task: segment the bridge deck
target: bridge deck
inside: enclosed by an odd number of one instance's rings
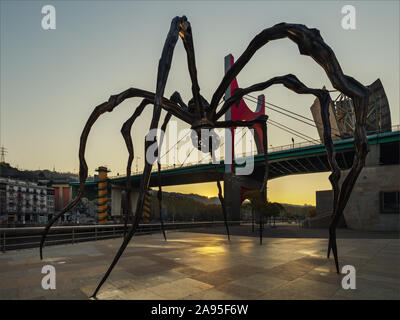
[[[269,178],[272,179],[287,175],[307,173],[326,172],[330,170],[326,155],[326,150],[324,144],[315,144],[295,148],[280,150],[276,147],[274,151],[268,153],[270,164],[270,173]],[[214,165],[211,163],[189,164],[183,167],[169,168],[164,168],[161,172],[163,186],[217,181],[217,178],[222,179],[225,167],[223,159],[218,165],[220,176],[216,175]],[[339,165],[343,169],[349,169],[352,163],[354,154],[354,140],[352,138],[333,142],[337,153],[336,159]],[[400,131],[395,131],[386,133],[370,135],[368,139],[370,145],[392,143],[400,143]],[[257,155],[253,157],[243,157],[236,159],[239,161],[246,159],[249,161],[254,161],[255,169],[250,177],[260,181],[262,180],[264,168],[263,163],[263,155]],[[134,187],[138,187],[141,175],[141,173],[131,174],[131,182]],[[110,178],[111,183],[123,185],[125,182],[125,176],[119,176]],[[157,172],[153,170],[151,178],[150,186],[158,186]],[[86,186],[97,186],[97,181],[87,181]],[[72,182],[72,186],[78,186],[79,182]]]

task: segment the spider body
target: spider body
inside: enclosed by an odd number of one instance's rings
[[[199,120],[203,120],[204,121],[210,119],[211,115],[210,113],[211,109],[210,110],[210,105],[206,99],[201,95],[200,96],[200,102],[201,110],[203,110],[203,114]],[[188,103],[188,111],[193,114],[196,115],[196,106],[194,98],[192,98]],[[209,121],[208,124],[209,122],[212,126],[212,122]]]
[[[81,199],[88,174],[88,169],[85,159],[86,142],[92,126],[102,114],[112,111],[125,100],[131,98],[142,98],[141,102],[132,115],[123,125],[121,131],[129,153],[126,170],[125,222],[126,232],[123,242],[111,264],[94,292],[94,298],[108,277],[135,233],[142,217],[145,195],[149,187],[150,176],[154,160],[145,159],[143,172],[141,179],[138,198],[134,217],[129,205],[131,167],[134,156],[134,150],[131,135],[131,127],[147,105],[153,105],[153,114],[149,130],[158,129],[162,108],[167,112],[161,128],[164,132],[171,117],[175,116],[188,124],[196,132],[191,137],[194,145],[197,149],[211,154],[220,143],[213,129],[217,128],[250,127],[257,123],[261,124],[263,136],[263,144],[265,171],[259,192],[260,198],[266,200],[266,187],[268,179],[268,169],[266,116],[261,116],[251,121],[223,121],[219,120],[228,110],[238,104],[244,95],[254,92],[264,90],[275,84],[280,84],[299,94],[312,94],[320,100],[321,114],[324,130],[324,142],[331,171],[330,180],[334,192],[333,211],[329,231],[328,258],[332,250],[335,259],[336,269],[339,274],[339,267],[336,240],[336,228],[357,179],[364,165],[366,156],[369,151],[365,127],[369,90],[352,77],[345,75],[331,48],[325,43],[317,29],[310,29],[300,24],[280,23],[257,34],[239,58],[226,73],[215,91],[209,103],[201,94],[198,82],[191,25],[185,16],[173,18],[159,62],[155,93],[135,88],[131,88],[109,98],[109,100],[95,107],[86,123],[80,138],[79,158],[80,166],[79,172],[80,184],[76,197],[49,221],[43,233],[40,246],[40,258],[47,234],[51,226],[64,214],[73,208]],[[222,106],[217,110],[220,101],[229,85],[249,61],[257,50],[271,41],[283,38],[288,38],[297,44],[301,54],[311,56],[325,71],[334,88],[353,99],[357,122],[354,134],[355,148],[356,152],[352,167],[340,186],[339,181],[341,172],[335,158],[329,118],[330,96],[328,90],[308,88],[295,76],[291,74],[275,77],[248,87],[237,89],[233,95],[225,100]],[[169,98],[163,97],[175,46],[180,36],[187,55],[188,69],[192,84],[192,98],[186,106],[177,90]],[[218,192],[229,240],[229,232],[226,210],[220,182],[217,180]],[[158,160],[159,184],[158,196],[160,212],[162,199],[160,165]],[[127,230],[127,216],[133,216],[132,226]],[[153,142],[145,140],[145,154]],[[204,130],[210,133],[207,137],[201,135]],[[260,228],[260,243],[262,243],[262,233]],[[161,226],[163,222],[160,216]],[[263,211],[265,206],[261,206]]]

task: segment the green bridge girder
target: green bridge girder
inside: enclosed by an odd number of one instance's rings
[[[272,168],[270,175],[271,179],[285,175],[329,171],[329,167],[325,164],[325,168],[317,167],[320,169],[307,171],[307,166],[299,160],[314,157],[326,157],[326,150],[324,144],[317,145],[313,145],[272,152],[268,153],[271,168]],[[214,164],[209,163],[205,164],[197,164],[162,170],[161,175],[163,181],[163,185],[174,185],[174,183],[166,184],[164,183],[173,177],[182,176],[181,180],[190,177],[190,179],[197,175],[203,175],[207,181],[189,182],[188,183],[208,182],[216,179]],[[400,142],[400,131],[369,135],[368,140],[370,145],[382,144],[394,142]],[[335,150],[338,154],[347,152],[349,154],[348,158],[351,159],[351,152],[354,151],[354,139],[350,138],[344,140],[334,141]],[[253,175],[257,178],[262,176],[264,156],[262,154],[254,156],[255,171]],[[109,178],[110,184],[124,185],[126,177]],[[223,175],[225,170],[225,165],[222,160],[218,165],[218,170],[220,174],[220,179],[223,179]],[[138,184],[140,180],[141,174],[135,174],[130,177],[132,185]],[[90,189],[97,186],[97,181],[88,181],[84,184]],[[155,182],[149,184],[156,185],[155,180],[156,182],[158,174],[155,170],[151,175],[151,180]],[[283,167],[279,170],[280,162],[289,165],[286,173]],[[70,184],[75,190],[79,182],[71,182]],[[289,162],[302,164],[295,170],[295,166]],[[251,161],[251,157],[246,157],[247,161]],[[344,165],[341,169],[348,169]],[[274,170],[274,164],[278,165]],[[244,158],[238,158],[239,161]],[[244,165],[235,165],[239,167]],[[185,184],[180,182],[178,184]]]

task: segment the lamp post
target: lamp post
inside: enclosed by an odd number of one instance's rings
[[[142,158],[141,157],[137,157],[136,160],[136,174],[138,171],[138,160]]]

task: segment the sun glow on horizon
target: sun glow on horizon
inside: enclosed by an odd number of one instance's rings
[[[268,181],[268,185],[267,196],[269,201],[283,203],[299,205],[309,204],[310,205],[315,205],[315,192],[321,190],[330,190],[331,186],[329,180],[328,181],[329,172],[325,172],[323,173],[307,174],[287,176]],[[164,187],[163,190],[170,192],[178,192],[186,194],[190,194],[192,193],[204,196],[208,198],[218,197],[218,189],[215,182],[209,182],[205,183],[191,184]],[[223,181],[221,181],[222,189],[223,187]]]

